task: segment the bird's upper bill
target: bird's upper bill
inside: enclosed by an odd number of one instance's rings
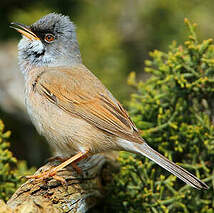
[[[38,36],[34,33],[32,31],[29,26],[23,24],[12,22],[10,27],[16,30],[23,35],[31,40],[40,40]],[[13,26],[14,25],[16,26]]]

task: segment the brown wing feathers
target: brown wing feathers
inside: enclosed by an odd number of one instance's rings
[[[142,142],[137,129],[129,117],[127,113],[120,104],[118,103],[99,81],[95,86],[90,82],[94,77],[97,83],[98,79],[86,70],[81,69],[79,70],[72,69],[66,70],[65,68],[61,68],[55,69],[47,68],[46,72],[43,73],[38,80],[36,87],[38,92],[42,95],[45,95],[51,102],[55,104],[63,110],[64,110],[71,114],[71,115],[80,117],[86,120],[100,129],[107,132],[126,139],[142,143]],[[77,79],[75,75],[78,71],[83,73],[81,79]],[[60,82],[60,79],[66,79],[70,83],[66,83],[67,87],[64,87],[64,82]],[[85,88],[85,84],[93,85],[87,91]],[[66,75],[62,78],[59,78],[59,74],[60,75]],[[48,75],[46,74],[48,71]]]

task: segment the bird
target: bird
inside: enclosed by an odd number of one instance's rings
[[[126,151],[145,156],[173,174],[186,183],[195,188],[200,189],[208,189],[208,186],[198,178],[180,166],[171,161],[150,147],[141,136],[139,131],[129,116],[127,112],[119,102],[112,94],[90,70],[83,64],[77,39],[75,26],[68,16],[55,13],[51,13],[44,16],[30,26],[14,22],[10,25],[23,36],[18,45],[18,52],[19,66],[24,76],[25,82],[25,102],[28,113],[34,125],[39,133],[45,137],[53,151],[54,155],[59,156],[65,160],[59,165],[50,170],[40,174],[29,176],[34,179],[53,177],[57,177],[57,172],[61,170],[66,166],[98,153],[110,151]]]

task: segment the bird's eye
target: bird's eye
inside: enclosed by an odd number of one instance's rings
[[[46,34],[44,38],[44,40],[48,43],[50,43],[54,41],[55,40],[55,36],[52,34]]]

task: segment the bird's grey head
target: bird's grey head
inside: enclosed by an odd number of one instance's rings
[[[23,35],[23,37],[20,41],[18,46],[19,58],[19,62],[21,70],[26,74],[32,67],[51,66],[65,66],[74,64],[81,63],[81,58],[78,43],[76,39],[76,35],[75,28],[74,24],[70,21],[69,17],[60,14],[52,13],[43,17],[39,20],[30,26],[22,25],[24,24],[12,23],[20,28],[13,27]]]

